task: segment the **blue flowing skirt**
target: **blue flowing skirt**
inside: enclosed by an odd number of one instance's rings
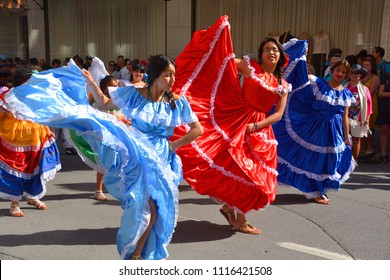
[[[34,74],[30,80],[25,84],[15,88],[8,92],[5,98],[10,110],[18,117],[53,127],[72,129],[87,142],[94,152],[99,160],[99,165],[105,169],[104,183],[109,193],[121,202],[123,210],[120,227],[117,236],[117,247],[122,259],[129,259],[135,248],[139,239],[147,228],[150,218],[149,199],[155,200],[157,208],[157,217],[143,250],[142,255],[143,259],[162,259],[167,257],[168,253],[166,248],[170,241],[177,221],[178,207],[178,185],[181,178],[171,168],[155,151],[154,147],[142,133],[134,128],[129,128],[114,117],[96,110],[89,105],[86,90],[86,82],[80,70],[73,62],[69,66]]]
[[[325,81],[314,76],[308,76],[305,53],[307,42],[294,39],[283,45],[290,58],[289,66],[285,69],[285,79],[292,84],[293,91],[289,94],[285,112],[281,121],[273,125],[275,136],[278,142],[278,182],[292,186],[303,192],[308,199],[324,195],[331,190],[339,190],[341,184],[347,180],[355,165],[352,155],[352,150],[350,146],[344,144],[344,139],[342,123],[342,117],[345,107],[351,104],[353,97],[349,90],[336,91],[327,86]]]

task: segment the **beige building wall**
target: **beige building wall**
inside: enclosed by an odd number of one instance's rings
[[[390,62],[390,0],[385,0],[382,23],[381,38],[380,46],[384,48],[386,53],[385,55],[385,59]]]
[[[43,8],[43,0],[36,0],[37,3],[31,0],[28,0],[27,2],[29,9],[27,12],[28,37],[29,55],[30,58],[45,59],[46,55],[45,48],[45,36],[44,15],[44,11],[36,4],[39,3]],[[51,62],[46,62],[49,64]]]
[[[167,55],[173,58],[177,57],[185,47],[191,38],[191,22],[192,24],[191,15],[191,0],[172,0],[167,2]]]
[[[174,58],[181,52],[190,40],[192,35],[192,0],[172,0],[167,2],[167,31],[166,36],[167,40],[166,47],[166,54]],[[44,20],[43,11],[32,0],[28,0],[28,7],[31,9],[27,11],[28,23],[28,27],[29,47],[30,57],[44,58],[46,56],[44,42],[45,42],[44,33]],[[196,10],[202,13],[196,13],[195,23],[196,21],[195,30],[204,29],[211,25],[220,16],[217,14],[218,0],[196,0]],[[381,39],[380,44],[387,52],[385,58],[390,61],[390,0],[384,0],[385,4],[384,7],[381,31]],[[36,0],[38,3],[43,5],[43,0]],[[11,53],[8,55],[17,55]],[[6,48],[3,52],[7,52]],[[19,39],[15,38],[16,42]]]

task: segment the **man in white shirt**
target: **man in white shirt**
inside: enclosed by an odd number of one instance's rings
[[[313,36],[313,43],[312,60],[312,64],[315,70],[315,75],[319,77],[323,77],[323,73],[322,66],[326,60],[327,53],[328,53],[330,48],[329,45],[329,38],[327,34],[325,34],[324,30],[322,29],[321,28],[317,34]]]

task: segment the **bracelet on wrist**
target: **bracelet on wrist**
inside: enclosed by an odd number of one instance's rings
[[[254,130],[257,131],[258,127],[257,123],[255,122],[253,123],[254,127]]]
[[[169,149],[171,153],[174,153],[175,151],[171,144],[171,142],[169,142]]]

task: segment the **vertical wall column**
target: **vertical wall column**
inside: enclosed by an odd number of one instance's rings
[[[385,0],[383,12],[382,25],[380,46],[384,48],[385,50],[385,59],[390,62],[390,0]]]
[[[167,32],[166,41],[167,55],[173,58],[177,57],[188,43],[190,40],[192,35],[191,26],[192,23],[191,18],[191,14],[192,0],[171,0],[167,2]]]
[[[46,58],[45,39],[45,31],[44,10],[40,7],[43,7],[43,0],[37,0],[33,1],[29,0],[27,2],[27,6],[29,10],[27,12],[27,27],[28,41],[29,57],[38,59],[42,58]]]

